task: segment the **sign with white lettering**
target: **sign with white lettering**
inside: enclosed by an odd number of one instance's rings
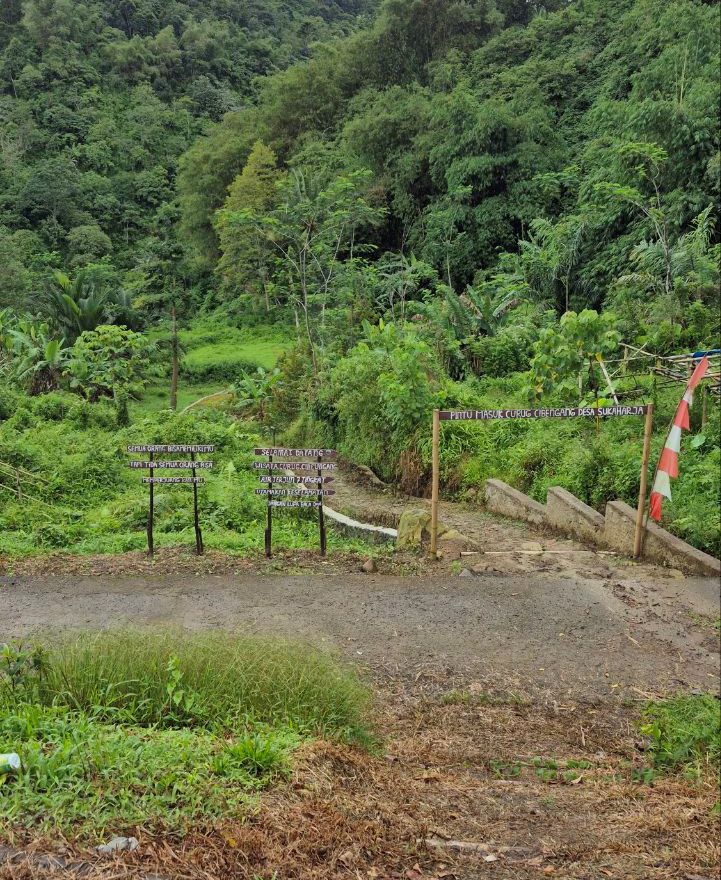
[[[131,469],[188,469],[192,470],[203,469],[213,469],[213,461],[173,460],[155,460],[153,461],[130,461],[128,465]]]
[[[262,484],[287,484],[296,485],[300,484],[307,485],[314,485],[327,484],[334,481],[334,477],[324,476],[326,477],[316,476],[290,476],[266,475],[264,474],[259,476],[259,482]]]
[[[169,445],[131,445],[127,447],[127,452],[131,454],[138,453],[157,453],[161,454],[168,453],[212,453],[216,450],[214,445],[185,445],[171,444]]]
[[[136,444],[126,447],[129,454],[148,454],[148,460],[132,460],[128,462],[129,469],[150,471],[149,476],[142,476],[141,482],[149,486],[149,502],[147,528],[148,551],[152,557],[154,550],[154,489],[156,485],[165,486],[188,485],[193,486],[193,511],[197,554],[201,556],[204,550],[198,510],[198,486],[205,483],[205,479],[196,475],[199,470],[209,470],[213,468],[213,461],[196,461],[196,454],[208,454],[214,452],[215,446],[211,444]],[[167,471],[170,470],[188,470],[193,472],[193,476],[155,476],[156,471]],[[176,455],[180,454],[190,455],[188,459],[157,459],[157,455]]]
[[[265,531],[265,550],[267,558],[272,555],[272,512],[273,508],[318,509],[321,554],[326,555],[326,533],[322,499],[335,494],[334,490],[324,489],[324,485],[333,480],[324,473],[336,469],[337,452],[333,449],[278,447],[256,447],[255,454],[268,460],[253,462],[253,469],[268,472],[258,475],[262,488],[255,489],[255,495],[267,497],[267,523]],[[303,498],[308,500],[278,500],[278,499]]]
[[[205,479],[197,477],[177,477],[173,478],[151,477],[145,477],[141,479],[143,484],[148,484],[175,485],[182,484],[199,485],[205,483]]]
[[[615,405],[600,408],[588,407],[573,408],[567,407],[522,409],[446,411],[439,411],[439,420],[444,421],[492,420],[513,419],[562,418],[590,417],[643,416],[648,412],[648,406],[642,405]]]
[[[285,457],[296,458],[314,458],[335,459],[337,456],[336,450],[311,448],[294,448],[271,447],[267,448],[255,448],[255,454],[261,456]]]
[[[255,494],[265,496],[269,495],[278,496],[286,496],[309,497],[312,495],[316,497],[327,496],[332,496],[336,493],[331,490],[313,490],[313,491],[301,489],[296,490],[292,489],[259,488],[255,490]]]
[[[309,462],[287,461],[266,461],[262,462],[253,462],[253,469],[267,470],[271,469],[304,471],[324,471],[335,470],[338,464],[331,462],[319,462],[313,463]]]

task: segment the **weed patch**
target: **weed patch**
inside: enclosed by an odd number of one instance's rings
[[[292,751],[303,740],[317,735],[370,744],[371,737],[366,725],[368,693],[351,672],[326,655],[301,646],[216,633],[195,636],[164,631],[142,633],[125,631],[82,635],[39,647],[4,646],[0,660],[0,746],[21,756],[22,768],[17,774],[0,775],[0,821],[16,833],[58,831],[81,838],[136,829],[184,831],[218,818],[238,818],[251,805],[254,793],[288,771]]]
[[[202,729],[164,729],[107,723],[104,712],[88,713],[59,706],[21,705],[0,717],[0,737],[4,745],[19,752],[23,767],[17,776],[0,777],[0,819],[17,830],[70,833],[102,837],[107,832],[119,833],[138,827],[183,831],[202,820],[237,816],[252,803],[252,794],[286,771],[291,752],[301,738],[291,728],[257,728],[253,732],[223,737]]]
[[[46,707],[61,706],[107,721],[167,728],[199,727],[224,731],[257,723],[288,725],[302,733],[338,736],[349,740],[365,738],[364,718],[369,694],[353,674],[326,654],[298,644],[218,632],[193,634],[164,630],[146,631],[122,630],[97,633],[83,633],[28,651],[15,653],[6,646],[4,674],[0,684],[0,704],[8,708],[26,701]]]
[[[709,770],[718,772],[721,761],[721,705],[716,697],[706,694],[703,695],[685,695],[649,704],[645,711],[640,724],[640,732],[650,740],[649,750],[655,769],[671,771],[682,771],[689,776],[698,776]]]

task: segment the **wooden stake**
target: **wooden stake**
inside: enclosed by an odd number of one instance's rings
[[[269,492],[267,498],[267,523],[264,536],[266,558],[271,558],[272,552],[272,500],[273,496],[272,492],[273,488],[273,467],[272,469],[273,455],[268,456],[269,467],[268,472],[270,479],[268,484]]]
[[[192,473],[194,481],[193,486],[194,516],[194,527],[196,539],[196,552],[198,556],[203,555],[204,549],[202,535],[199,523],[198,498],[198,488],[196,480],[197,478],[197,470],[193,469]],[[195,462],[196,458],[195,453],[191,453],[191,461]]]
[[[440,417],[439,410],[435,409],[433,412],[432,443],[432,492],[431,515],[431,539],[430,552],[435,557],[437,550],[438,515],[439,499],[440,437]]]
[[[153,534],[154,524],[154,485],[152,481],[154,474],[154,469],[153,465],[154,455],[151,451],[149,457],[149,472],[151,480],[149,484],[149,506],[147,528],[148,554],[153,557],[154,549],[154,538]]]
[[[325,557],[327,550],[327,541],[323,507],[323,484],[322,479],[323,475],[320,466],[322,461],[322,457],[318,455],[317,460],[319,467],[316,475],[321,479],[318,485],[317,501],[321,504],[318,509],[318,515],[320,538],[320,550],[321,556]]]
[[[707,420],[707,386],[703,384],[702,389],[702,403],[701,426],[702,430],[705,428]]]
[[[650,454],[650,445],[653,423],[653,416],[654,406],[650,403],[646,416],[645,423],[639,496],[634,541],[634,558],[639,559],[642,554],[642,542],[644,530],[644,514],[646,502],[646,496],[648,472],[648,465]]]

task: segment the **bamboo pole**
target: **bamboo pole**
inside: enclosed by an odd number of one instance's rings
[[[431,536],[430,549],[431,555],[435,557],[437,552],[439,492],[439,487],[440,453],[439,449],[440,443],[440,414],[438,409],[434,409],[433,414],[432,459],[432,490],[431,513]]]
[[[650,444],[652,432],[654,404],[649,404],[645,422],[639,496],[634,541],[634,558],[639,559],[642,553],[642,542],[644,530],[644,514],[646,502],[646,497],[648,473],[648,466],[650,454]]]

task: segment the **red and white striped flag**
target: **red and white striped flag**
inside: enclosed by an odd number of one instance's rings
[[[690,426],[689,417],[689,410],[693,400],[693,392],[705,375],[709,366],[709,357],[704,357],[693,372],[676,412],[672,427],[666,441],[658,466],[650,497],[650,516],[657,521],[661,522],[662,504],[662,497],[671,498],[671,492],[670,479],[678,477],[678,456],[680,449],[682,430],[688,430]]]

